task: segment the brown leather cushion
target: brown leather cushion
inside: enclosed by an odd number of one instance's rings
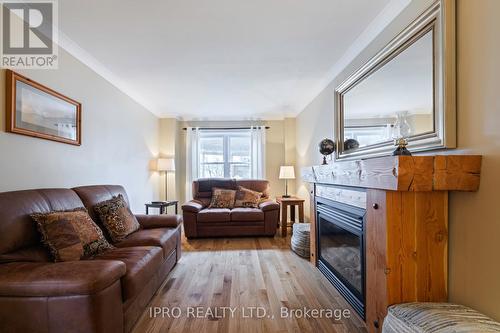
[[[197,200],[192,200],[182,205],[182,209],[183,213],[189,212],[193,213],[197,213],[202,210],[205,206],[200,202]]]
[[[39,229],[43,236],[43,241],[50,249],[56,261],[76,260],[76,253],[70,254],[66,253],[63,260],[57,250],[61,250],[61,243],[56,251],[55,242],[62,242],[53,238],[58,237],[68,237],[68,234],[63,235],[56,232],[61,229],[66,222],[70,223],[74,229],[74,231],[78,236],[83,247],[82,258],[88,258],[108,250],[112,247],[105,238],[101,230],[89,216],[86,209],[82,207],[69,211],[57,211],[46,213],[40,213],[30,214],[39,226]],[[47,230],[47,226],[54,223],[60,224],[51,231]],[[74,252],[79,249],[74,248],[69,250]],[[71,244],[75,245],[75,241]],[[64,245],[69,247],[69,244]],[[50,235],[51,239],[48,238]]]
[[[272,200],[264,200],[266,201],[262,201],[259,205],[259,209],[260,209],[265,212],[269,211],[278,210],[280,209],[280,205],[274,201]]]
[[[203,206],[203,208],[207,208],[209,206],[211,201],[211,197],[207,198],[199,198],[195,200]]]
[[[33,213],[43,213],[55,210],[61,211],[74,209],[83,206],[82,202],[73,190],[65,189],[40,189],[38,190],[32,190],[8,192],[0,193],[0,254],[14,252],[23,248],[40,245],[40,234],[37,229],[35,224],[30,216]]]
[[[77,187],[72,189],[80,198],[84,205],[88,210],[90,215],[95,222],[102,225],[98,215],[94,212],[93,207],[97,204],[104,201],[108,200],[121,194],[129,207],[128,197],[125,190],[122,186],[118,185],[94,185],[92,186],[87,186]]]
[[[122,241],[130,234],[138,230],[140,226],[136,218],[132,213],[122,194],[119,195],[110,199],[97,204],[93,208],[98,215],[108,234],[114,243]]]
[[[125,276],[121,277],[122,287],[122,296],[124,301],[132,298],[140,292],[144,286],[154,275],[158,271],[163,261],[163,252],[161,247],[142,246],[140,247],[134,247],[116,248],[108,251],[96,257],[95,259],[115,260],[124,262],[127,269]]]
[[[122,276],[125,274],[126,269],[124,263],[117,261],[104,261],[83,260],[70,262],[50,263],[18,262],[0,265],[0,295],[5,296],[46,297],[50,296],[79,295],[86,295],[93,294],[111,285]]]
[[[28,247],[12,252],[0,255],[0,263],[19,262],[50,262],[51,258],[47,249],[41,245],[36,246]]]
[[[169,256],[176,247],[177,243],[177,239],[178,233],[177,228],[155,228],[151,229],[141,229],[131,234],[124,240],[114,245],[117,247],[151,246],[157,246],[163,248],[163,257],[166,258]]]
[[[231,212],[231,221],[263,221],[264,219],[264,215],[263,211],[257,208],[234,208]]]
[[[200,211],[197,215],[197,221],[200,222],[226,222],[230,221],[230,210],[225,208],[208,208]]]
[[[207,193],[211,195],[214,188],[221,188],[231,190],[236,190],[236,182],[234,179],[216,178],[208,178],[204,179],[199,179],[195,182],[198,184],[197,191],[195,192],[202,192]]]
[[[143,229],[164,228],[175,228],[180,225],[183,221],[182,215],[169,215],[165,214],[157,215],[150,215],[136,214],[135,216]]]

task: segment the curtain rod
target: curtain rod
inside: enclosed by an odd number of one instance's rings
[[[253,127],[198,127],[198,129],[203,130],[235,130],[250,129]],[[261,128],[270,129],[270,127],[268,126],[252,126],[255,128]],[[183,130],[187,130],[189,128],[185,127],[184,126]],[[195,128],[196,127],[191,128],[194,130]]]

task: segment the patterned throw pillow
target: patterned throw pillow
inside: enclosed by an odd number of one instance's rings
[[[262,193],[245,188],[239,185],[237,193],[236,191],[235,207],[254,208],[258,208],[261,199]]]
[[[106,229],[113,243],[119,242],[125,239],[130,234],[138,230],[140,226],[136,218],[132,213],[129,208],[122,195],[120,193],[119,195],[109,200],[99,203],[93,207],[94,210],[99,217]]]
[[[38,229],[42,235],[42,242],[50,249],[55,261],[69,261],[92,257],[109,249],[113,248],[104,237],[102,231],[92,220],[85,208],[78,208],[71,211],[57,211],[46,213],[36,213],[31,215],[37,225]]]
[[[210,204],[208,208],[226,208],[231,209],[234,207],[236,192],[235,190],[223,189],[218,188],[214,188],[213,190],[211,203]]]

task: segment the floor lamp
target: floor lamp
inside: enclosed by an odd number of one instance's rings
[[[165,174],[165,201],[168,201],[168,173],[171,172],[175,171],[175,163],[173,158],[159,158],[157,162],[157,167],[158,171],[166,173]]]

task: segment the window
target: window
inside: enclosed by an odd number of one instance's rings
[[[197,179],[218,177],[242,179],[265,179],[266,133],[266,127],[262,126],[251,126],[246,129],[211,129],[192,127],[187,127],[186,144],[186,201],[192,200],[192,182]]]
[[[349,139],[354,139],[359,142],[360,147],[366,146],[373,142],[382,142],[391,140],[390,130],[393,128],[390,126],[381,125],[379,126],[353,126],[345,127],[344,140]]]
[[[201,131],[198,143],[198,149],[199,155],[198,159],[199,163],[198,169],[200,178],[214,178],[212,177],[245,179],[252,178],[252,138],[250,130],[239,130],[221,131],[208,130]]]

